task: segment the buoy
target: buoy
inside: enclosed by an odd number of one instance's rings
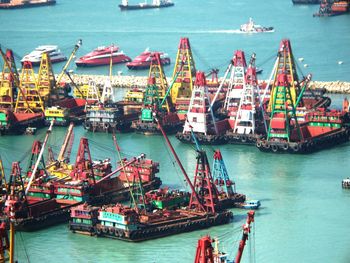
[[[304,64],[305,69],[307,66],[308,68],[308,64]]]
[[[339,66],[340,65],[343,64],[343,61],[338,61]]]
[[[302,57],[297,59],[301,62],[304,61],[304,58]]]

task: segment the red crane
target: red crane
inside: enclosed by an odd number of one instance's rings
[[[220,252],[214,250],[212,244],[213,240],[208,235],[198,240],[196,255],[194,263],[202,263],[227,262],[227,254]],[[246,223],[242,226],[243,230],[243,234],[234,263],[240,263],[242,257],[246,242],[250,233],[250,229],[251,229],[250,225],[254,220],[254,216],[255,212],[250,210],[247,214],[247,219]]]

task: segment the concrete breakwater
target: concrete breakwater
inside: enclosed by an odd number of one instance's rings
[[[350,82],[336,81],[310,81],[310,89],[326,88],[327,93],[345,93],[350,94]],[[147,83],[147,76],[112,76],[112,86],[119,88],[126,88],[137,87],[142,88],[146,87]],[[89,81],[94,81],[98,85],[103,85],[107,78],[107,76],[101,75],[82,75],[72,74],[72,77],[75,83],[79,85],[84,84],[88,84]],[[171,78],[168,78],[168,83],[171,83]]]

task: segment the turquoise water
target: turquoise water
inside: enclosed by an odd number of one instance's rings
[[[287,37],[291,39],[295,56],[305,58],[300,67],[304,74],[312,72],[315,80],[349,80],[350,64],[350,15],[330,18],[313,18],[312,14],[317,10],[317,6],[293,6],[290,0],[183,1],[177,0],[175,7],[158,10],[148,10],[129,12],[120,12],[117,7],[118,1],[78,1],[58,0],[57,6],[18,10],[0,11],[0,42],[3,46],[13,48],[19,58],[41,44],[58,44],[67,56],[78,38],[82,38],[84,43],[78,55],[82,55],[99,45],[118,44],[125,53],[133,58],[147,47],[167,51],[174,61],[180,36],[190,37],[197,68],[206,71],[213,67],[220,67],[222,75],[235,49],[243,49],[248,54],[257,52],[257,64],[265,69],[262,79],[269,75],[280,40]],[[350,262],[350,242],[349,211],[350,191],[341,189],[341,180],[349,175],[350,142],[332,149],[305,156],[263,154],[253,147],[229,145],[220,146],[232,179],[236,181],[238,192],[246,193],[248,197],[262,200],[262,208],[256,212],[255,234],[252,243],[244,253],[243,262],[249,262],[255,253],[256,262]],[[232,224],[135,244],[113,240],[93,238],[69,233],[66,225],[61,225],[37,232],[17,234],[17,255],[21,263],[26,261],[26,250],[32,262],[193,262],[198,237],[209,234],[220,237],[222,248],[232,256],[236,255],[241,225],[245,222],[245,210],[233,210],[235,218]],[[118,139],[124,156],[135,156],[142,152],[160,163],[160,175],[165,185],[186,188],[182,176],[161,137],[147,137],[131,133],[118,135]],[[26,152],[30,149],[33,139],[42,139],[46,131],[42,130],[35,136],[14,136],[0,137],[0,152],[5,162],[7,174],[11,161],[22,160],[22,167],[26,166]],[[80,136],[88,136],[94,159],[110,157],[115,164],[116,158],[111,137],[107,134],[91,134],[84,131],[82,127],[76,127],[75,132],[75,142],[72,154],[73,162]],[[244,35],[229,33],[251,17],[264,26],[275,26],[276,32],[269,34]],[[192,147],[179,143],[175,138],[170,137],[188,173],[194,175],[195,154]],[[55,128],[49,142],[57,150],[66,131],[62,128]],[[107,67],[76,71],[82,73],[107,74]],[[145,71],[139,73],[128,71],[124,65],[114,67],[114,72],[122,70],[124,74],[137,74],[146,75]],[[334,107],[340,107],[343,95],[332,96]],[[63,64],[57,64],[54,70],[58,72]],[[168,66],[165,71],[170,74],[173,66]],[[336,63],[340,60],[344,61],[343,66]],[[73,64],[70,69],[76,70]],[[302,66],[308,64],[308,69]]]

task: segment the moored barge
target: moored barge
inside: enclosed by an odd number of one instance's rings
[[[258,139],[256,146],[263,152],[284,153],[309,153],[331,147],[338,144],[344,143],[348,141],[350,132],[348,127],[345,127],[346,114],[335,110],[327,111],[320,109],[318,111],[307,113],[303,123],[299,123],[296,115],[296,111],[291,99],[288,80],[285,74],[279,74],[276,89],[276,93],[274,97],[267,137],[266,139]],[[297,100],[298,102],[302,93]]]

